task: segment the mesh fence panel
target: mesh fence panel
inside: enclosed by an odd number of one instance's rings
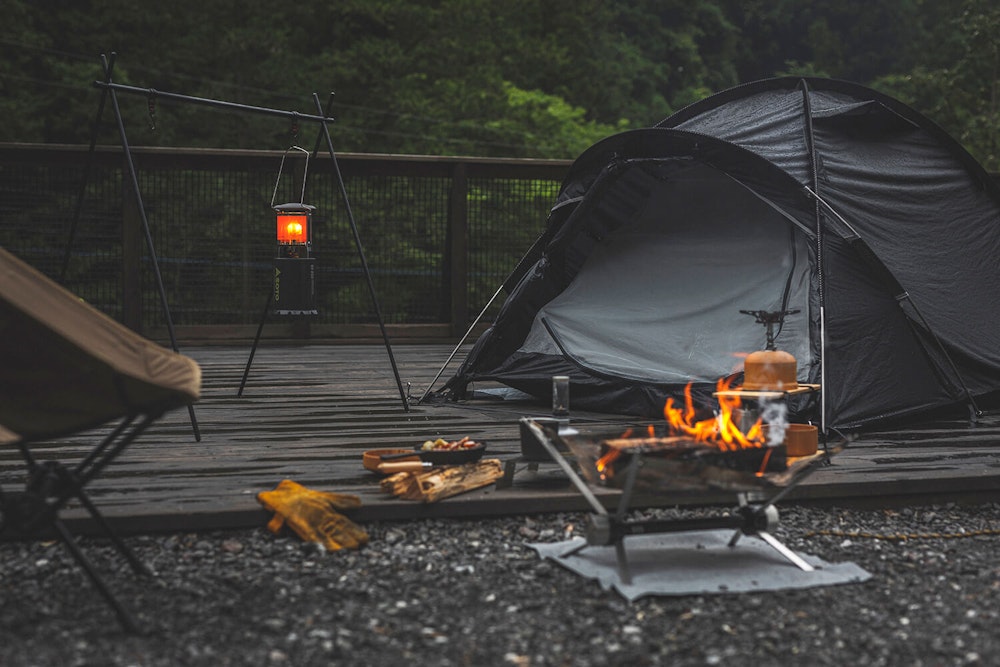
[[[496,178],[492,179],[471,179],[469,187],[469,229],[470,241],[468,285],[470,307],[477,313],[484,308],[539,235],[544,231],[546,215],[558,192],[559,182],[550,180]],[[489,322],[499,309],[503,302],[502,295],[487,308],[485,319]]]
[[[121,173],[111,169],[84,180],[85,170],[79,166],[0,163],[0,244],[50,277],[58,279],[62,273],[64,259],[72,234],[74,251],[67,265],[66,283],[80,297],[113,317],[121,316],[121,276],[122,254],[121,242],[122,194]],[[76,229],[72,225],[81,187],[86,185]]]
[[[168,310],[174,325],[226,325],[258,323],[271,286],[276,241],[271,203],[298,202],[301,197],[301,166],[287,170],[274,190],[280,155],[241,160],[239,155],[218,154],[211,157],[143,154],[136,159],[138,182],[156,260],[149,252],[121,156],[101,156],[88,168],[83,151],[32,150],[5,151],[0,147],[0,244],[55,279],[60,278],[65,250],[71,248],[64,285],[111,316],[121,318],[128,251],[123,249],[123,219],[135,226],[140,277],[141,327],[164,327]],[[358,163],[354,174],[351,160],[340,160],[348,200],[384,321],[393,324],[441,323],[449,321],[452,291],[450,270],[452,177],[438,162],[428,165],[415,160]],[[562,174],[554,169],[552,178],[520,177],[517,162],[510,160],[509,175],[468,178],[466,202],[468,249],[467,300],[471,319],[483,307],[542,230]],[[362,261],[336,174],[328,163],[311,165],[305,202],[316,207],[313,222],[313,256],[317,257],[315,323],[325,325],[375,322],[375,312]],[[80,190],[85,184],[81,210],[70,245],[70,235]],[[158,267],[168,307],[163,309],[155,271]]]

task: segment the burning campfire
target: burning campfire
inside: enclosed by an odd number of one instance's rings
[[[719,409],[715,417],[696,421],[697,412],[694,405],[691,393],[691,383],[685,389],[685,403],[683,409],[675,407],[673,398],[668,398],[664,407],[664,417],[671,432],[676,435],[684,435],[695,441],[709,444],[725,451],[732,451],[740,449],[762,447],[766,445],[762,427],[762,421],[759,417],[744,434],[738,423],[742,410],[742,403],[739,395],[727,395],[732,380],[728,378],[721,378],[717,384]]]
[[[626,455],[642,453],[644,457],[669,460],[686,468],[701,469],[706,466],[751,473],[760,476],[772,471],[784,471],[787,466],[786,452],[779,436],[776,443],[767,437],[760,417],[744,430],[740,425],[744,413],[739,395],[729,392],[732,379],[722,378],[716,384],[719,406],[711,417],[698,419],[705,412],[698,409],[693,400],[690,383],[685,389],[683,405],[679,405],[672,397],[667,400],[664,407],[666,435],[657,436],[655,427],[650,425],[645,436],[636,436],[631,429],[620,437],[602,441],[600,455],[594,465],[602,480],[606,482],[623,473],[632,457]]]

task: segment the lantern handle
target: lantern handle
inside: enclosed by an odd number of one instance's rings
[[[296,145],[292,145],[283,152],[275,185],[272,197],[271,206],[274,207],[277,193],[286,156],[290,151],[295,150],[300,151],[305,154],[305,166],[303,174],[302,189],[300,197],[300,204],[304,204],[304,198],[307,180],[308,170],[310,155],[309,151]]]

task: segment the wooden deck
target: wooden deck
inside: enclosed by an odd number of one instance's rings
[[[486,488],[429,505],[389,498],[379,492],[377,477],[361,468],[364,449],[415,445],[427,438],[469,436],[489,442],[489,455],[507,461],[519,458],[518,417],[545,414],[545,406],[497,400],[478,400],[459,405],[421,404],[404,410],[384,346],[266,346],[258,349],[243,397],[236,396],[249,351],[248,347],[206,347],[182,350],[202,364],[204,393],[194,412],[203,438],[197,443],[187,411],[173,411],[124,452],[88,489],[106,516],[124,533],[214,529],[263,525],[267,518],[254,496],[287,478],[315,488],[359,494],[364,504],[355,516],[361,521],[585,510],[585,501],[555,464],[544,464],[535,473],[520,465],[511,489]],[[906,430],[867,433],[793,491],[786,500],[874,506],[953,501],[979,501],[1000,499],[1000,412],[990,412],[976,426],[961,418],[922,423]],[[405,345],[392,348],[401,377],[416,401],[446,359],[451,348],[441,345]],[[89,450],[100,435],[94,433],[35,447],[36,454],[69,462]],[[637,420],[622,417],[573,411],[574,425],[581,430],[605,431]],[[14,449],[0,450],[0,482],[6,490],[18,489],[24,464]],[[666,494],[644,499],[643,504],[733,504],[732,496]],[[80,509],[72,507],[63,515],[76,531],[90,532],[92,525]],[[601,500],[613,506],[618,492],[599,490]]]

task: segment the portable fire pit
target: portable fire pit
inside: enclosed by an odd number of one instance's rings
[[[565,473],[593,510],[588,519],[585,541],[560,554],[564,559],[589,546],[615,546],[620,579],[629,584],[631,580],[625,543],[628,536],[724,529],[734,531],[728,545],[733,548],[744,535],[759,538],[802,571],[811,572],[815,568],[770,534],[780,520],[776,504],[833,455],[846,447],[846,441],[815,455],[790,459],[782,446],[726,450],[689,441],[682,437],[605,437],[583,434],[561,435],[526,418],[521,420]],[[626,518],[634,494],[639,488],[652,493],[667,491],[733,492],[739,505],[734,513],[722,516],[679,520],[630,520]],[[610,514],[593,493],[588,483],[623,489],[615,514]],[[564,451],[572,452],[583,478],[566,459]]]

